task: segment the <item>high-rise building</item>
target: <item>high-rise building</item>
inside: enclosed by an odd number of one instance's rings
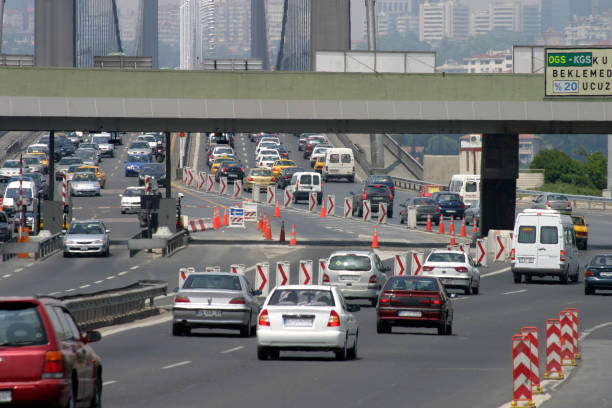
[[[426,0],[377,0],[376,5],[376,13],[377,35],[384,36],[395,32],[403,34],[411,31],[418,32],[418,23],[419,7]],[[367,32],[367,23],[364,19],[364,39]]]
[[[473,12],[472,14],[471,33],[475,35],[480,35],[488,33],[491,29],[491,25],[489,9],[485,9],[483,10],[478,10]]]
[[[471,18],[471,33],[477,35],[481,35],[493,30],[504,31],[518,31],[536,36],[540,34],[541,30],[541,9],[539,0],[525,0],[521,1],[513,0],[508,1],[500,1],[492,3],[485,9],[477,10],[472,13]]]
[[[266,0],[267,27],[268,52],[269,60],[268,62],[270,67],[275,67],[279,50],[282,30],[283,14],[283,6],[284,0]]]
[[[419,16],[419,37],[420,41],[439,41],[445,38],[458,39],[465,39],[469,34],[469,9],[454,0],[438,3],[431,3],[427,2],[420,5]]]
[[[249,56],[250,50],[250,7],[251,3],[250,0],[214,0],[214,21],[215,19],[214,39],[217,46],[224,47],[230,54],[224,56],[239,55],[245,57]],[[206,30],[206,24],[204,26]]]
[[[178,45],[180,41],[180,26],[179,9],[177,5],[173,4],[167,4],[159,7],[159,41],[169,44]]]
[[[521,7],[521,23],[520,30],[525,34],[536,36],[541,34],[541,8],[540,4],[523,4]]]
[[[105,56],[115,52],[122,51],[121,40],[119,35],[118,18],[115,0],[77,0],[74,4],[74,36],[75,41],[74,64],[77,67],[93,67],[94,60],[94,56]]]
[[[571,9],[570,11],[571,0],[542,0],[542,9],[541,29],[543,33],[552,30],[562,32],[569,22],[571,18]]]
[[[490,30],[511,31],[519,31],[520,27],[520,3],[516,1],[508,1],[510,2],[494,3],[489,6],[490,24]]]
[[[191,70],[201,68],[202,60],[202,25],[200,0],[181,0],[179,11],[180,21],[180,69]]]

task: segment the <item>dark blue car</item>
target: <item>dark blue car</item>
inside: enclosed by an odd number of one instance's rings
[[[612,290],[612,254],[601,254],[599,255],[595,255],[587,265],[584,279],[585,283],[585,295],[595,294],[596,289],[603,290]]]
[[[465,205],[458,193],[444,192],[437,192],[432,194],[431,198],[437,203],[437,207],[441,215],[445,217],[463,218],[465,211]]]
[[[141,155],[128,155],[125,161],[125,177],[132,176],[138,176],[138,175],[143,164],[152,163],[152,159],[149,155],[145,155],[139,154]]]

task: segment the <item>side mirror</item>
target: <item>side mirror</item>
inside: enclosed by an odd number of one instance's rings
[[[107,229],[104,231],[108,234],[112,231],[108,229]]]
[[[256,296],[260,296],[262,295],[262,291],[260,290],[253,290],[253,295]]]
[[[356,312],[360,311],[360,305],[354,304],[347,304],[347,311],[352,312]]]
[[[83,337],[83,341],[86,343],[90,343],[100,341],[102,337],[99,331],[87,331],[85,335]]]

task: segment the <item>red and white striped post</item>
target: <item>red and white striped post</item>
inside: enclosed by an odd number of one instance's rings
[[[540,383],[540,369],[539,346],[539,330],[535,327],[523,327],[521,330],[521,334],[527,337],[529,341],[530,345],[531,376],[532,388],[532,394],[542,394],[542,389]]]
[[[63,173],[62,176],[62,201],[63,209],[65,210],[67,203],[67,183],[66,179],[67,177],[66,173]]]
[[[530,346],[528,337],[524,335],[512,335],[513,379],[513,399],[511,405],[513,407],[535,407],[532,398],[532,393],[531,372],[530,367],[531,363],[529,357],[530,353]]]
[[[572,313],[566,310],[559,312],[559,318],[561,326],[561,364],[564,366],[576,366],[575,358],[574,343]]]
[[[564,379],[564,376],[561,363],[561,324],[559,319],[546,319],[546,365],[544,377],[545,379],[558,380]]]
[[[145,178],[145,194],[147,195],[151,194],[151,177],[148,175],[146,175]]]
[[[21,241],[23,234],[24,219],[23,206],[23,158],[20,154],[20,160],[19,183],[19,206],[18,210],[20,215],[20,218],[18,230],[18,240]]]
[[[574,352],[575,359],[581,359],[579,348],[579,314],[577,308],[567,308],[566,310],[572,314],[572,328]]]

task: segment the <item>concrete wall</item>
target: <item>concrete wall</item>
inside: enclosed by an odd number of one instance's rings
[[[459,156],[447,155],[424,155],[424,181],[430,181],[444,185],[448,185],[453,174],[459,174],[460,163]]]
[[[537,189],[543,185],[545,180],[544,173],[528,173],[520,172],[517,181],[517,189],[532,190]]]

